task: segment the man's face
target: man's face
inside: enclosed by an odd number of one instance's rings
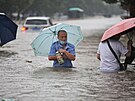
[[[61,41],[67,41],[67,33],[65,32],[59,32],[58,40],[59,39]]]

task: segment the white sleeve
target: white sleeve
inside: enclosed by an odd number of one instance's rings
[[[97,50],[97,53],[100,54],[100,42]]]

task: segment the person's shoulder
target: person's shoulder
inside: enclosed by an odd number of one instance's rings
[[[69,47],[73,47],[74,49],[75,46],[73,44],[69,43],[67,43]]]
[[[120,41],[118,40],[114,42],[118,45],[122,45],[124,44]]]
[[[107,42],[105,41],[103,42],[99,42],[99,46],[101,46],[107,44]]]
[[[124,45],[121,41],[117,40],[112,40],[111,43],[112,45],[117,47],[118,48],[125,46]]]
[[[58,44],[58,41],[54,42],[51,44],[54,45]]]
[[[54,42],[53,42],[51,46],[54,47],[56,47],[58,43],[58,41]]]

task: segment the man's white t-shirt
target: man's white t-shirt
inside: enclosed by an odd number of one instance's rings
[[[108,42],[100,42],[97,52],[99,55],[100,53],[100,60],[101,58],[100,63],[100,70],[104,72],[112,72],[119,71],[120,67],[119,66],[119,62],[118,64],[117,60],[111,51],[107,43]],[[117,55],[120,60],[120,56],[122,55],[125,55],[128,51],[128,49],[119,41],[113,40],[109,40],[111,46]]]

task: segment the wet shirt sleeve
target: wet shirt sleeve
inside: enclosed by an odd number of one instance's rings
[[[51,48],[50,49],[49,56],[55,56],[56,54],[56,50],[55,46],[56,48],[55,44],[52,44]]]
[[[70,53],[75,56],[76,56],[75,49],[75,47],[72,48]]]
[[[76,46],[71,45],[73,46],[70,46],[69,50],[68,48],[69,53],[70,53],[75,56],[76,56],[75,47]]]
[[[100,44],[101,44],[100,42],[97,50],[97,54],[100,54]]]

